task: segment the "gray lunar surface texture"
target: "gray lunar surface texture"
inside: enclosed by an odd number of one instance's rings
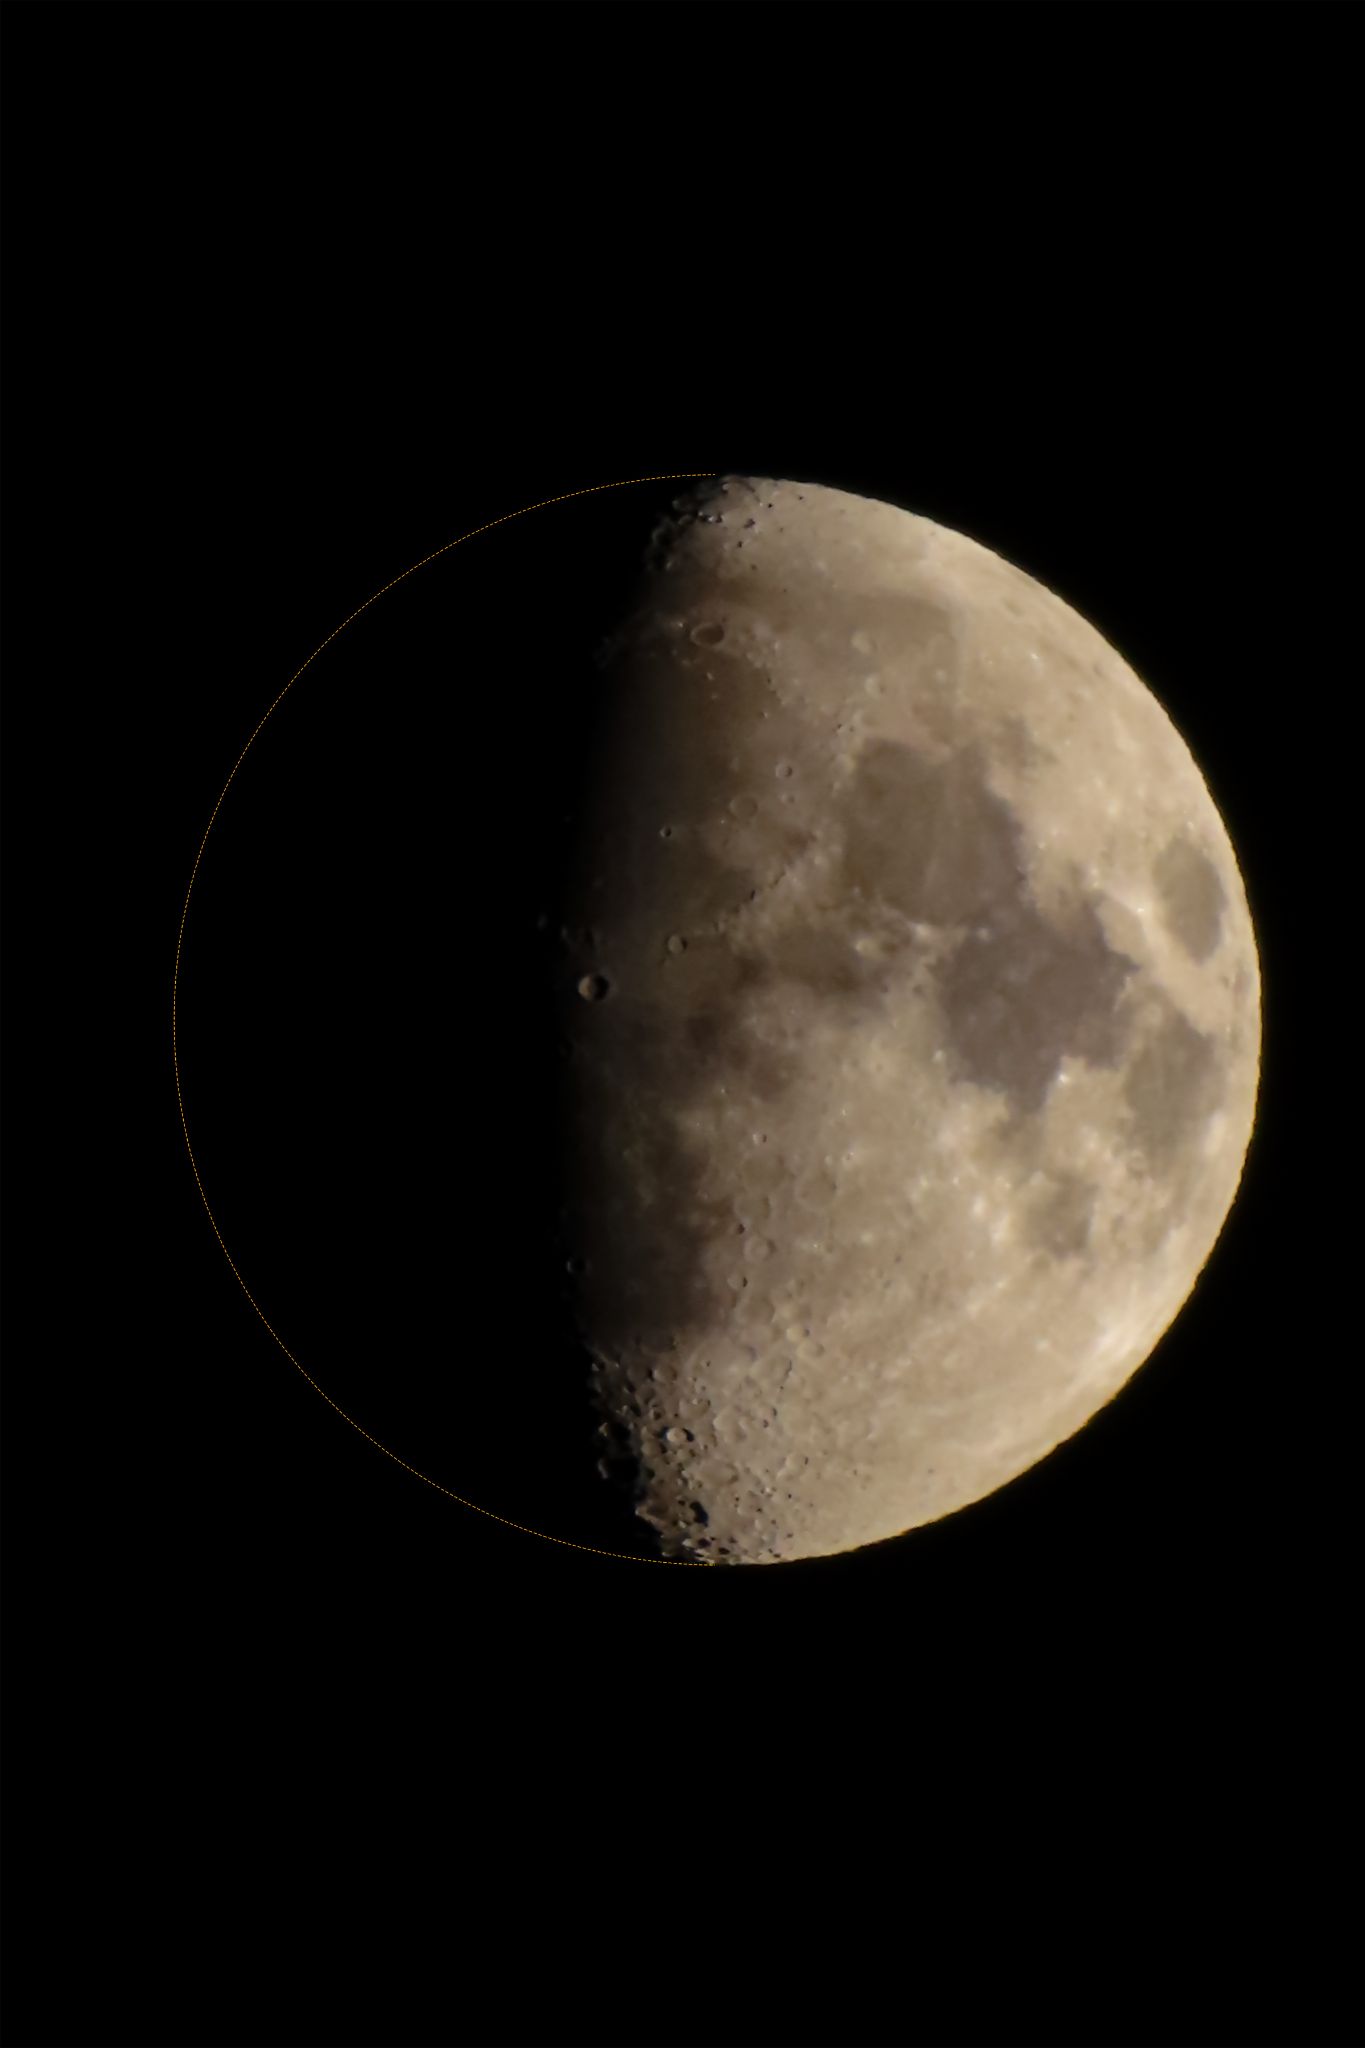
[[[729,476],[696,489],[656,533],[638,603],[601,655],[612,708],[577,856],[574,915],[586,938],[566,984],[572,1230],[584,1261],[577,1305],[606,1436],[630,1462],[638,1510],[672,1556],[764,1564],[846,1551],[939,1519],[1000,1488],[1074,1433],[1122,1388],[1175,1318],[1209,1256],[1237,1190],[1254,1117],[1259,1053],[1259,972],[1248,903],[1225,826],[1186,744],[1155,697],[1100,635],[1057,596],[974,541],[900,508],[816,485]]]

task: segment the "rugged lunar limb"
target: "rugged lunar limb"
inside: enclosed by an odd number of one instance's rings
[[[641,1512],[672,1554],[761,1563],[838,1552],[895,1535],[981,1499],[1070,1436],[1124,1385],[1174,1319],[1208,1257],[1236,1192],[1254,1115],[1260,982],[1250,916],[1232,848],[1202,776],[1167,714],[1114,650],[1060,599],[976,543],[897,508],[811,485],[729,477],[695,492],[658,533],[641,602],[605,652],[615,707],[583,843],[564,1019],[572,1044],[572,1226],[583,1263],[580,1304],[607,1432],[631,1461]]]

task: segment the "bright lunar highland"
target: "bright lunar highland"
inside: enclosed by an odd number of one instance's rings
[[[569,1041],[570,1223],[582,1265],[577,1302],[606,1436],[632,1473],[637,1510],[673,1556],[762,1564],[846,1551],[951,1514],[1018,1476],[1084,1425],[1138,1369],[1188,1298],[1234,1200],[1252,1127],[1258,1079],[1259,975],[1251,918],[1231,842],[1199,769],[1170,718],[1113,647],[1056,595],[976,542],[896,507],[810,484],[727,477],[694,491],[657,532],[638,604],[601,652],[612,707],[578,854],[571,915],[577,952],[563,995]]]

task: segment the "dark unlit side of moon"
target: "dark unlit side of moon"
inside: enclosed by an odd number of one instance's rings
[[[894,1536],[980,1500],[1071,1436],[1128,1381],[1181,1309],[1217,1238],[1238,1186],[1257,1097],[1260,977],[1247,901],[1224,825],[1190,751],[1155,698],[1095,630],[1039,584],[971,540],[897,508],[808,484],[730,477],[693,492],[659,531],[638,606],[602,652],[613,709],[579,857],[573,914],[586,939],[564,988],[571,1043],[571,1223],[585,1266],[578,1302],[606,1436],[631,1472],[638,1511],[672,1555],[762,1563],[838,1552]]]

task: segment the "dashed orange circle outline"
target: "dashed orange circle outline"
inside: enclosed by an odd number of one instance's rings
[[[465,541],[533,511],[558,502],[643,482],[685,480],[714,475],[719,472],[681,472],[634,478],[559,494],[489,521],[424,556],[372,594],[333,630],[288,680],[250,733],[215,803],[192,866],[177,935],[172,983],[171,1046],[177,1101],[186,1148],[195,1182],[212,1228],[232,1272],[257,1317],[286,1358],[330,1407],[377,1450],[428,1486],[471,1510],[519,1531],[565,1547],[640,1563],[712,1567],[713,1559],[657,1559],[610,1551],[549,1535],[493,1513],[440,1484],[397,1455],[341,1408],[297,1359],[257,1304],[226,1244],[210,1206],[192,1148],[184,1104],[178,1054],[178,984],[184,935],[193,888],[212,827],[232,782],[270,716],[303,673],[341,632],[381,597],[423,567]]]

